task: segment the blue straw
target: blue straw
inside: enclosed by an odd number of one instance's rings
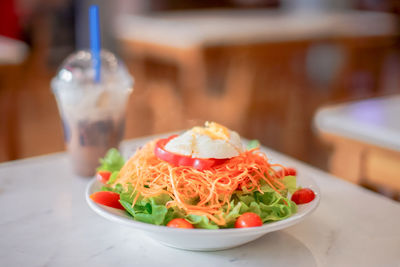
[[[90,46],[93,59],[93,67],[95,71],[95,75],[94,79],[96,83],[100,81],[100,77],[101,61],[100,54],[101,46],[100,35],[99,14],[99,10],[97,5],[91,5],[89,9],[89,14],[90,36]]]

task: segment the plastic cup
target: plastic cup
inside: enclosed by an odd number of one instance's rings
[[[63,124],[65,144],[71,160],[75,173],[81,176],[93,176],[99,164],[99,158],[103,157],[110,148],[118,146],[123,137],[125,125],[125,114],[127,101],[132,90],[133,80],[120,60],[112,53],[102,50],[100,55],[101,59],[101,68],[100,81],[96,82],[94,78],[95,73],[92,63],[92,54],[88,51],[78,51],[69,56],[62,64],[56,76],[52,79],[51,86],[56,99]]]

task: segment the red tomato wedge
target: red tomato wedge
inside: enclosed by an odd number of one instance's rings
[[[177,219],[172,219],[167,225],[168,227],[179,228],[183,228],[192,229],[194,228],[193,225],[186,220],[182,218],[175,218]]]
[[[109,191],[100,191],[92,194],[90,197],[93,201],[99,204],[104,205],[110,207],[119,209],[124,210],[123,206],[119,203],[120,195],[117,193]]]
[[[262,224],[263,224],[261,219],[260,216],[255,213],[249,212],[245,212],[247,213],[244,213],[238,217],[235,223],[235,228],[240,228],[255,227],[262,226]]]
[[[291,200],[297,204],[305,204],[310,202],[314,200],[315,198],[315,194],[311,189],[307,188],[303,188],[298,190],[292,195]]]
[[[161,139],[156,143],[154,152],[156,156],[160,159],[165,161],[175,166],[185,166],[192,167],[200,171],[211,168],[213,166],[221,163],[227,159],[214,159],[192,158],[191,156],[187,156],[173,153],[168,151],[164,148],[167,143],[178,135],[173,135],[165,139]]]
[[[98,171],[96,175],[97,180],[104,184],[108,184],[107,183],[111,175],[111,172],[109,171]]]
[[[276,173],[277,177],[282,177],[282,178],[286,176],[296,176],[297,174],[297,173],[296,169],[289,167],[288,168],[280,170]]]

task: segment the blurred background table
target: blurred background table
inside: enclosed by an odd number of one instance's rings
[[[318,111],[315,119],[316,125],[323,138],[334,146],[334,152],[330,161],[330,171],[336,175],[358,184],[383,188],[400,193],[400,95],[395,96],[379,98],[343,104],[324,108]]]
[[[255,241],[235,249],[213,252],[194,252],[175,249],[164,246],[149,239],[140,232],[104,219],[93,212],[85,202],[85,188],[90,180],[75,176],[72,172],[66,153],[55,154],[7,163],[0,164],[0,210],[5,211],[0,218],[1,231],[0,246],[0,262],[2,266],[157,266],[165,265],[184,266],[307,266],[380,266],[395,267],[399,264],[400,229],[398,225],[400,218],[400,204],[384,197],[339,179],[271,150],[267,149],[267,153],[271,159],[286,165],[295,167],[300,175],[312,177],[321,189],[321,203],[313,214],[301,223],[281,231],[270,233]],[[128,141],[122,147],[125,155],[129,155],[148,138]]]
[[[161,12],[146,16],[124,15],[117,19],[116,33],[137,80],[137,89],[150,94],[153,98],[149,109],[154,111],[153,118],[157,130],[169,130],[168,125],[187,127],[186,119],[213,120],[222,122],[246,136],[260,139],[263,143],[288,154],[316,164],[320,158],[319,145],[311,130],[312,118],[317,107],[330,102],[378,95],[384,93],[379,83],[385,58],[389,53],[398,34],[396,17],[386,13],[357,11],[312,13],[259,10],[232,10]],[[312,155],[309,150],[318,150]]]
[[[27,55],[28,51],[28,47],[24,42],[2,36],[0,36],[0,66],[9,65],[17,65],[22,63],[25,59]]]

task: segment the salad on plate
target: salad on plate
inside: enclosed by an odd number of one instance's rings
[[[245,149],[239,134],[215,122],[207,122],[204,127],[195,127],[179,135],[173,135],[167,138],[152,140],[139,149],[126,162],[116,149],[111,149],[104,158],[100,160],[101,165],[97,171],[97,179],[104,184],[100,191],[93,193],[90,197],[94,202],[114,208],[125,210],[134,220],[167,227],[213,229],[254,227],[288,218],[297,212],[298,205],[310,202],[316,197],[310,188],[299,188],[296,183],[296,170],[276,163],[271,163],[266,154],[262,152],[258,141],[250,141]]]

